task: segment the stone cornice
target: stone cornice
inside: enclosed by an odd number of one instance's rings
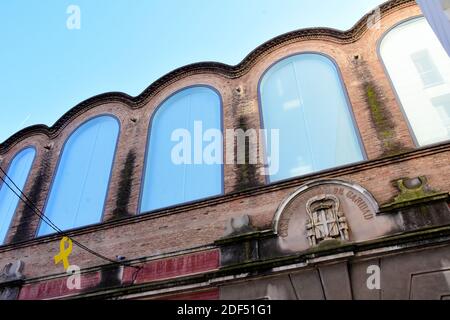
[[[302,29],[284,34],[274,38],[261,45],[251,52],[242,62],[235,66],[232,66],[216,62],[204,62],[192,64],[179,68],[165,75],[154,82],[139,95],[135,97],[119,92],[113,92],[101,94],[88,99],[82,102],[64,114],[53,126],[49,127],[45,125],[34,125],[26,128],[16,133],[0,144],[0,154],[4,154],[8,151],[16,144],[27,137],[38,134],[42,134],[46,135],[51,139],[57,136],[60,131],[79,115],[99,105],[113,102],[126,104],[131,109],[137,109],[142,107],[153,97],[164,88],[173,83],[181,79],[194,74],[216,74],[231,79],[238,78],[247,73],[256,63],[261,58],[281,46],[296,42],[307,40],[316,40],[329,41],[340,44],[345,44],[357,41],[367,30],[367,21],[372,13],[368,13],[353,28],[347,31],[342,31],[329,28],[312,28]],[[380,6],[381,18],[396,11],[416,4],[414,0],[392,0],[385,3]]]

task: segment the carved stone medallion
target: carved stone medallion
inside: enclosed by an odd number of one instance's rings
[[[339,180],[322,180],[309,183],[298,189],[281,204],[277,211],[274,221],[274,230],[278,235],[281,249],[292,251],[301,251],[318,245],[326,240],[349,241],[357,241],[375,238],[386,233],[390,230],[390,222],[383,225],[384,217],[376,216],[379,210],[377,202],[368,191],[358,185]]]

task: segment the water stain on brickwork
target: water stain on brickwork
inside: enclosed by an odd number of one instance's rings
[[[113,211],[112,215],[111,220],[114,220],[128,217],[132,215],[128,210],[131,194],[135,163],[136,161],[136,155],[133,150],[128,153],[123,169],[121,170],[119,186],[118,191],[116,197],[116,207]]]
[[[250,139],[246,137],[245,142],[245,164],[237,164],[237,182],[235,187],[235,191],[240,191],[260,186],[261,184],[258,178],[258,170],[256,164],[250,164]],[[249,120],[244,116],[240,116],[238,120],[238,129],[242,129],[245,133],[249,129],[247,124]],[[237,154],[237,145],[235,148],[235,154]]]
[[[31,208],[29,206],[23,205],[23,210],[15,232],[11,241],[11,243],[16,243],[32,239],[35,237],[35,224],[31,222],[39,219],[36,215],[35,211]],[[43,186],[46,185],[51,175],[50,173],[50,169],[48,164],[51,163],[52,153],[53,152],[47,151],[41,163],[40,170],[33,182],[30,193],[27,196],[33,204],[37,204],[41,200],[41,196],[46,193],[43,191]],[[43,210],[42,208],[39,209]]]

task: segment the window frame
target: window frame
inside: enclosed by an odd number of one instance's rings
[[[114,149],[112,162],[108,179],[104,202],[103,203],[102,213],[100,217],[100,222],[72,228],[62,231],[66,232],[70,232],[81,229],[102,224],[104,222],[105,212],[108,197],[110,193],[111,182],[114,171],[116,164],[117,157],[117,153],[122,131],[122,124],[119,118],[114,114],[105,112],[88,118],[84,120],[73,129],[67,137],[61,147],[58,159],[54,169],[48,191],[46,195],[46,199],[42,211],[43,215],[45,216],[46,211],[48,203],[50,199],[51,193],[53,190],[55,180],[57,175],[60,168],[62,158],[66,149],[67,144],[71,137],[81,128],[86,124],[92,120],[106,116],[112,118],[117,122],[118,126],[118,130],[117,137]],[[40,236],[39,231],[43,222],[40,218],[39,222],[36,228],[35,233],[35,239],[55,236],[56,232]]]
[[[441,74],[435,64],[433,60],[429,60],[429,61],[431,65],[431,70],[427,70],[426,72],[422,72],[420,69],[418,62],[417,55],[422,54],[426,54],[426,58],[431,58],[428,50],[422,50],[412,54],[411,57],[416,68],[422,81],[424,90],[425,89],[427,89],[431,88],[444,84],[444,80]],[[435,81],[430,83],[426,83],[427,79],[423,76],[431,73],[435,73],[435,75],[439,78],[438,81]]]
[[[270,181],[270,175],[265,175],[264,177],[266,185],[271,185],[302,178],[313,176],[327,172],[333,171],[352,166],[368,161],[368,157],[364,142],[362,139],[361,132],[353,110],[353,106],[350,99],[349,93],[345,84],[340,67],[333,57],[323,52],[307,50],[308,51],[300,51],[282,57],[271,63],[264,71],[261,75],[258,81],[257,94],[260,125],[261,129],[265,129],[262,103],[261,86],[263,80],[267,73],[280,62],[295,56],[299,56],[309,54],[319,55],[326,58],[332,63],[336,70],[337,74],[348,109],[353,126],[361,153],[363,159],[360,161],[312,172],[304,175],[301,175],[275,181]],[[261,139],[263,144],[262,154],[264,155],[264,161],[267,161],[266,149],[267,151],[266,139]]]
[[[221,197],[225,194],[225,184],[224,165],[225,161],[224,118],[223,97],[219,90],[212,86],[207,84],[194,84],[176,90],[171,93],[160,102],[156,108],[152,112],[148,124],[143,167],[140,182],[140,191],[138,199],[138,204],[137,215],[142,215],[153,214],[157,212],[168,210],[179,207],[193,204]],[[194,88],[204,88],[209,89],[216,93],[219,99],[220,130],[222,134],[222,153],[221,176],[221,191],[219,194],[195,200],[179,203],[174,205],[168,206],[153,210],[147,211],[142,211],[142,202],[144,194],[144,187],[150,149],[150,142],[154,119],[160,108],[169,100],[173,97],[182,92]]]
[[[400,99],[399,95],[385,63],[382,57],[381,52],[381,46],[383,41],[388,34],[395,29],[401,25],[415,20],[424,19],[426,20],[426,18],[423,14],[419,14],[402,20],[396,23],[386,30],[382,34],[377,41],[377,47],[376,47],[378,59],[382,66],[385,76],[388,80],[391,90],[399,107],[402,114],[404,120],[406,124],[415,148],[417,150],[429,148],[435,146],[446,144],[450,142],[450,140],[446,140],[430,144],[424,145],[420,145],[411,123],[409,119],[403,104]]]
[[[38,151],[35,145],[30,145],[25,147],[24,147],[14,154],[7,165],[3,170],[9,175],[9,171],[13,162],[19,154],[26,150],[30,149],[34,150],[34,157],[27,175],[25,181],[24,186],[21,191],[25,194],[25,190],[28,185],[31,174],[34,168],[35,163],[38,157]],[[7,228],[7,233],[6,231],[5,238],[0,243],[0,247],[7,245],[9,243],[5,243],[11,231],[11,226],[17,214],[17,211],[20,205],[20,204],[24,200],[18,199],[18,202],[14,210],[14,212]],[[0,180],[0,190],[4,187],[4,182]],[[8,186],[5,187],[9,189]]]

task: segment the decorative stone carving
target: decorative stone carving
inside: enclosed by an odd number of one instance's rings
[[[339,199],[333,195],[326,194],[324,195],[315,196],[307,201],[306,208],[309,217],[306,224],[308,240],[311,246],[315,246],[323,241],[336,239],[341,240],[349,240],[348,224],[343,212],[340,212],[339,204]]]
[[[228,222],[225,228],[225,232],[224,237],[228,237],[235,236],[243,234],[250,232],[255,231],[251,224],[250,217],[247,215],[243,215],[243,216],[231,218]]]
[[[428,186],[428,182],[426,176],[421,176],[414,178],[402,178],[393,182],[395,186],[399,189],[400,193],[394,198],[392,202],[382,205],[380,209],[383,212],[387,212],[406,208],[423,203],[428,203],[434,201],[446,201],[449,197],[449,193],[445,192],[437,192],[433,190]]]
[[[22,272],[24,265],[23,261],[17,260],[16,262],[10,263],[5,266],[0,274],[0,300],[16,300],[18,297],[22,283],[23,283],[24,277],[22,274]]]
[[[336,179],[324,179],[309,182],[298,189],[283,201],[276,212],[273,224],[273,230],[278,236],[277,242],[279,250],[287,252],[300,252],[322,244],[343,245],[348,241],[357,242],[375,239],[388,234],[396,227],[390,217],[378,215],[379,209],[377,202],[369,192],[359,185]]]

